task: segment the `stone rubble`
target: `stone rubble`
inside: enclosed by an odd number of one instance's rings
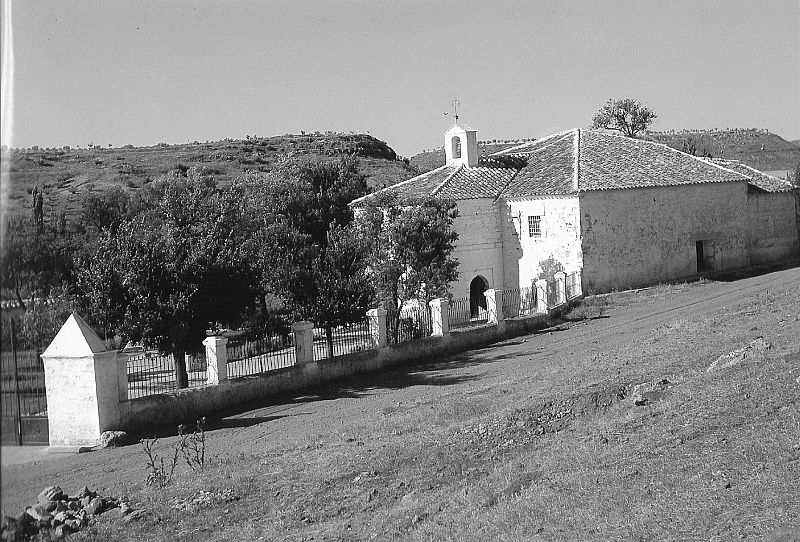
[[[50,540],[59,539],[76,532],[90,523],[93,518],[111,510],[120,510],[124,520],[136,514],[140,518],[145,511],[139,510],[134,511],[129,505],[112,497],[103,497],[85,486],[77,495],[69,496],[58,486],[50,486],[43,489],[37,497],[37,501],[15,517],[4,516],[0,529],[2,542],[17,542],[39,537]]]

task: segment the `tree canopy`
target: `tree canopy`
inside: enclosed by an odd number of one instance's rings
[[[458,261],[451,256],[458,236],[452,226],[459,213],[456,204],[449,200],[432,197],[401,198],[389,191],[367,199],[359,216],[359,224],[365,238],[372,240],[370,271],[376,290],[377,300],[384,308],[393,310],[395,319],[399,321],[401,307],[408,301],[416,299],[426,304],[432,299],[446,295],[449,285],[458,278]],[[399,329],[395,321],[394,330]]]
[[[626,98],[624,99],[609,99],[593,118],[592,127],[618,131],[628,137],[635,138],[639,133],[644,132],[657,117],[657,114],[640,102],[636,100]]]

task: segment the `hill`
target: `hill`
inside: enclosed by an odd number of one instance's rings
[[[201,166],[223,183],[249,172],[269,172],[278,160],[288,156],[305,161],[334,160],[343,155],[359,156],[361,169],[370,187],[379,188],[405,180],[417,173],[384,142],[366,134],[329,133],[291,134],[269,137],[250,137],[238,140],[230,139],[213,142],[170,145],[163,143],[148,147],[102,148],[98,145],[88,148],[8,149],[9,185],[7,216],[27,212],[31,205],[29,196],[36,184],[43,189],[45,216],[56,216],[63,211],[71,218],[80,208],[82,196],[88,192],[104,190],[116,185],[130,191],[136,191],[170,170]]]
[[[694,144],[697,155],[701,155],[706,151],[716,158],[736,160],[761,171],[795,170],[800,160],[800,147],[766,130],[760,129],[730,129],[728,130],[649,132],[648,137],[652,140],[679,150],[684,150],[684,144],[689,145]]]
[[[766,130],[754,129],[732,129],[726,130],[649,132],[647,138],[679,150],[685,151],[693,145],[698,156],[710,153],[712,157],[737,160],[761,171],[779,171],[783,170],[794,171],[800,161],[800,146]],[[425,151],[412,157],[409,163],[422,172],[429,171],[444,164],[445,156],[443,148]],[[479,155],[490,154],[529,140],[495,140],[479,142]]]

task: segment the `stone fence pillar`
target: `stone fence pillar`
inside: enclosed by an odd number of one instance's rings
[[[42,355],[44,365],[49,424],[49,442],[51,446],[96,446],[102,431],[116,429],[120,419],[120,400],[127,400],[127,377],[124,371],[125,363],[118,363],[116,350],[108,350],[105,344],[82,318],[73,313],[64,324],[56,336]],[[119,374],[121,365],[123,376]]]
[[[207,371],[207,384],[212,385],[216,385],[223,381],[227,380],[227,348],[228,338],[220,336],[210,336],[203,340],[205,348]]]
[[[294,333],[295,351],[295,365],[302,365],[314,361],[313,348],[313,332],[314,324],[309,321],[301,321],[292,324],[292,329]]]
[[[488,318],[488,323],[500,325],[504,321],[503,306],[503,290],[489,289],[483,293],[486,298]]]
[[[583,295],[582,288],[582,281],[581,270],[577,270],[575,273],[575,287],[574,296],[577,297]]]
[[[445,298],[438,298],[429,302],[431,309],[432,336],[438,336],[445,337],[449,336],[449,300]]]
[[[380,308],[371,309],[366,313],[369,319],[370,332],[372,347],[376,349],[384,347],[387,345],[387,310]]]
[[[556,282],[556,306],[566,303],[567,299],[566,294],[566,273],[562,272],[558,272],[554,274],[554,278]]]
[[[540,279],[535,282],[537,309],[537,313],[547,313],[548,309],[547,296],[547,281],[544,279]]]

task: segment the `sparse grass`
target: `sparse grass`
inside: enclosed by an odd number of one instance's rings
[[[800,290],[795,288],[744,297],[710,315],[682,314],[618,344],[593,345],[559,360],[523,360],[538,367],[525,369],[516,380],[470,387],[468,391],[444,391],[427,399],[396,403],[357,419],[342,420],[342,425],[278,442],[249,441],[228,454],[211,456],[204,471],[178,477],[161,491],[142,486],[125,496],[151,513],[135,527],[103,519],[74,540],[168,540],[201,538],[211,540],[457,540],[461,541],[574,540],[759,540],[781,528],[800,528],[800,390]],[[760,335],[773,345],[758,362],[745,362],[720,371],[705,371],[717,357],[743,345]],[[238,501],[213,503],[184,514],[173,503],[202,491],[235,491]],[[637,407],[628,394],[633,383],[668,380],[663,398]],[[672,287],[630,294],[642,299],[668,294]],[[604,302],[587,300],[587,310],[600,310]],[[550,412],[545,430],[540,432],[542,412]]]

